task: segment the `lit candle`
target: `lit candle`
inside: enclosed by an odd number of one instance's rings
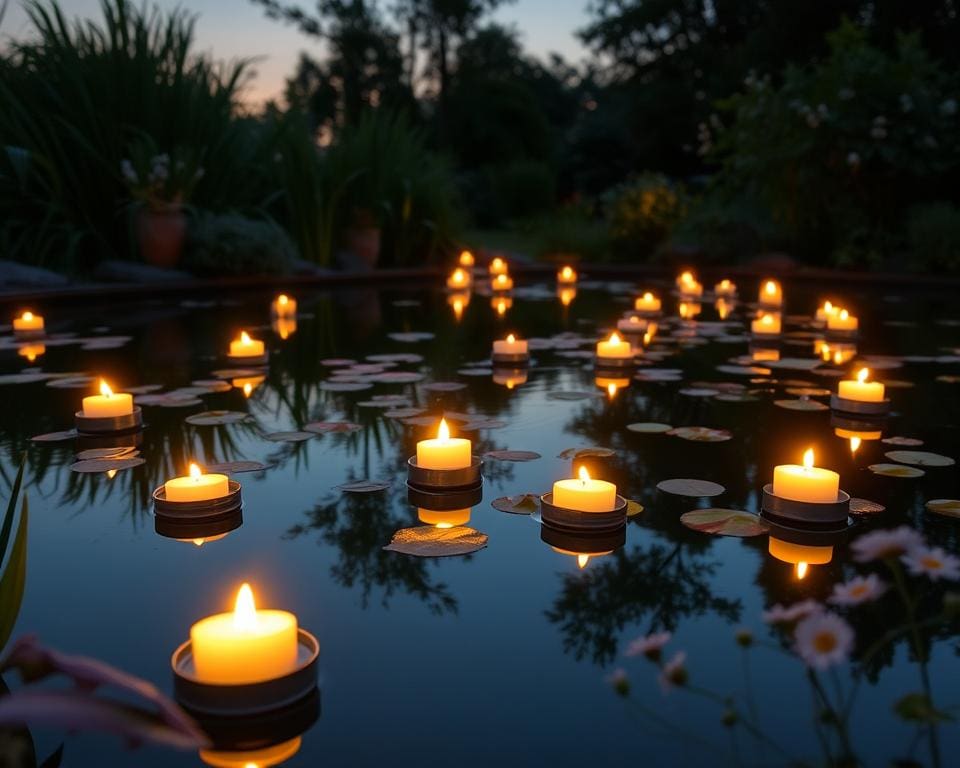
[[[512,278],[504,272],[495,277],[491,284],[493,291],[507,291],[512,289],[514,284]]]
[[[100,379],[100,394],[84,397],[82,401],[82,415],[86,418],[111,418],[133,414],[133,396],[128,393],[114,393],[104,379]]]
[[[842,309],[836,314],[827,317],[827,329],[833,331],[841,331],[852,332],[858,330],[858,318],[850,314],[846,309]]]
[[[616,506],[616,486],[612,483],[605,481],[591,479],[585,467],[580,467],[578,478],[558,481],[553,484],[553,497],[552,502],[554,506],[587,513],[600,513],[611,512]]]
[[[234,357],[262,357],[265,353],[264,341],[252,339],[244,330],[239,339],[230,342],[230,349],[229,356]]]
[[[648,324],[646,320],[636,315],[630,315],[629,317],[618,319],[617,328],[624,333],[638,335],[644,333]]]
[[[753,334],[768,335],[773,335],[781,333],[781,321],[779,313],[763,313],[760,317],[753,320],[751,324],[751,330]]]
[[[24,344],[18,348],[18,355],[26,358],[29,363],[35,362],[37,358],[46,353],[46,346],[42,343],[33,343],[31,344]]]
[[[773,495],[781,498],[810,503],[831,503],[837,501],[839,493],[839,474],[830,470],[814,467],[814,454],[812,449],[808,449],[803,456],[804,465],[779,465],[774,468]]]
[[[418,507],[418,517],[419,521],[427,525],[432,525],[438,528],[444,529],[467,524],[470,520],[471,512],[471,508],[463,509],[443,511],[429,510]]]
[[[759,302],[764,305],[771,306],[780,306],[783,300],[782,289],[779,283],[774,280],[766,280],[762,285],[759,294]]]
[[[475,265],[475,258],[471,251],[467,250],[462,250],[459,256],[458,262],[461,267],[468,269],[472,269]]]
[[[737,292],[737,285],[728,279],[723,279],[715,285],[714,292],[717,297],[731,297],[735,296]]]
[[[472,448],[470,439],[458,438],[451,438],[449,428],[444,419],[441,419],[437,438],[422,440],[417,443],[416,464],[423,469],[443,470],[460,469],[472,466]]]
[[[528,354],[528,342],[525,340],[517,339],[514,334],[510,334],[503,340],[495,340],[493,344],[493,355],[524,355]]]
[[[682,288],[686,284],[694,284],[697,282],[694,273],[688,270],[685,270],[677,277],[675,281],[678,288]]]
[[[15,317],[13,321],[13,328],[15,335],[38,335],[44,333],[44,318],[29,311],[24,311],[19,317]]]
[[[297,304],[296,300],[284,294],[280,294],[271,304],[271,311],[274,317],[288,317],[295,316],[297,311]]]
[[[191,649],[197,680],[206,683],[228,685],[246,684],[281,678],[296,669],[298,651],[298,630],[296,617],[292,613],[276,610],[257,610],[249,584],[243,584],[238,593],[233,612],[214,615],[195,623],[190,630]]]
[[[608,340],[599,341],[596,346],[596,354],[598,358],[617,359],[630,359],[635,355],[632,346],[628,341],[621,339],[617,332],[612,332]]]
[[[884,384],[879,382],[866,382],[870,372],[868,368],[862,368],[858,373],[856,379],[839,381],[838,394],[840,398],[863,402],[880,402],[884,401],[885,388]]]
[[[568,307],[574,300],[577,294],[577,290],[575,287],[563,286],[558,288],[557,295],[561,303],[564,307]]]
[[[466,308],[469,304],[471,296],[470,291],[456,291],[449,294],[447,300],[448,304],[453,310],[456,320],[460,320]]]
[[[228,477],[223,474],[205,474],[196,463],[190,463],[188,475],[166,481],[164,485],[165,497],[168,502],[192,502],[209,501],[227,496],[229,492],[229,484]]]
[[[839,312],[839,308],[834,306],[830,301],[825,301],[816,311],[816,318],[818,321],[825,322],[831,317],[835,315]]]
[[[471,282],[469,273],[465,269],[457,267],[447,279],[447,287],[451,289],[463,289],[469,286],[470,282]]]
[[[557,281],[562,284],[574,284],[577,282],[578,276],[575,270],[569,266],[564,266],[557,274]]]
[[[679,292],[681,296],[692,298],[700,298],[703,293],[703,285],[695,280],[685,281],[680,283],[679,288]]]
[[[491,276],[494,276],[508,273],[508,266],[506,261],[500,257],[496,257],[489,263],[488,271]]]
[[[656,313],[661,311],[661,300],[651,292],[646,292],[636,299],[634,305],[635,310],[641,312]]]
[[[809,565],[821,565],[830,563],[833,555],[833,545],[818,546],[798,544],[784,541],[771,536],[769,539],[768,550],[773,557],[781,561],[795,566],[795,572],[798,579],[803,579],[807,573]]]

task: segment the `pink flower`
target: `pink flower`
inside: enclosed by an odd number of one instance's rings
[[[661,632],[639,637],[632,641],[628,646],[625,652],[625,656],[629,657],[644,656],[652,661],[659,661],[662,649],[671,639],[671,632]]]
[[[902,526],[892,529],[876,530],[861,536],[852,543],[851,547],[854,559],[858,562],[866,562],[897,557],[922,547],[924,543],[921,535],[915,530],[906,526]]]
[[[788,606],[784,606],[777,604],[767,611],[764,611],[762,615],[764,622],[775,625],[784,624],[792,624],[811,615],[822,611],[822,606],[814,600],[808,599]]]
[[[886,591],[886,586],[874,573],[864,577],[858,576],[843,584],[834,585],[832,595],[828,598],[828,602],[840,606],[852,606],[876,600]]]
[[[947,553],[939,547],[920,547],[901,558],[912,574],[917,575],[924,575],[935,581],[942,579],[955,580],[960,580],[960,559]]]
[[[829,612],[818,612],[808,616],[797,625],[794,636],[798,653],[808,666],[821,670],[846,661],[853,647],[855,636],[853,630],[847,622],[837,615]]]
[[[685,664],[686,655],[684,651],[678,651],[662,668],[659,678],[659,683],[664,694],[668,693],[672,688],[685,685],[688,679],[688,673]]]

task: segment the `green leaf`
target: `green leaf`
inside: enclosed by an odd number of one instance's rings
[[[26,575],[28,512],[28,499],[24,496],[21,508],[20,522],[9,559],[0,579],[0,649],[6,646],[18,616],[23,597]]]
[[[26,454],[24,454],[18,472],[11,490],[11,494],[9,500],[2,527],[0,530],[0,565],[2,565],[5,556],[14,519],[17,500],[19,495],[26,464]]]
[[[936,709],[926,693],[919,692],[906,695],[897,701],[894,705],[894,712],[902,719],[909,722],[932,724],[955,720],[950,714]]]

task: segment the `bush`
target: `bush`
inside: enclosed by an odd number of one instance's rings
[[[684,190],[662,175],[648,173],[609,190],[604,196],[605,207],[611,237],[620,254],[626,259],[647,258],[669,237],[675,224],[680,220],[687,207]]]
[[[536,220],[532,230],[538,256],[553,256],[568,255],[577,257],[583,261],[596,262],[606,260],[610,254],[610,239],[607,224],[594,215],[591,206],[582,204],[564,206],[554,213]]]
[[[960,271],[960,207],[947,202],[939,202],[915,207],[908,213],[906,226],[908,247],[911,261],[922,268],[934,271]]]
[[[191,224],[183,266],[197,275],[206,276],[216,276],[282,274],[288,271],[297,257],[296,248],[287,233],[271,220],[249,218],[238,214],[225,214],[217,215],[208,213],[199,215]]]
[[[556,180],[554,172],[548,164],[536,161],[519,161],[490,169],[495,206],[500,213],[501,217],[509,220],[529,217],[549,211],[554,207],[556,199]]]

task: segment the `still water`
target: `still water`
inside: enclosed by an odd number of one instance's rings
[[[763,645],[790,647],[760,619],[764,608],[807,598],[826,599],[835,583],[871,569],[853,564],[841,539],[829,564],[812,566],[801,581],[793,566],[769,556],[767,537],[722,538],[687,529],[678,517],[699,505],[757,511],[759,494],[776,464],[793,463],[812,445],[819,465],[837,470],[850,495],[881,503],[887,512],[858,520],[858,531],[907,522],[950,553],[958,550],[957,521],[924,511],[926,500],[960,496],[956,467],[930,468],[918,480],[876,476],[865,468],[898,447],[866,439],[855,454],[833,428],[829,411],[792,411],[773,405],[798,387],[833,388],[838,379],[802,369],[733,374],[716,369],[749,352],[741,335],[748,309],[741,303],[722,327],[710,301],[695,319],[680,322],[668,284],[649,284],[664,295],[665,318],[648,347],[653,368],[680,369],[664,381],[632,381],[613,395],[596,383],[585,352],[628,308],[639,285],[582,284],[569,307],[558,300],[553,285],[523,286],[501,316],[489,297],[475,294],[457,311],[444,293],[399,285],[298,294],[299,318],[282,336],[269,326],[269,296],[249,293],[211,301],[141,300],[102,307],[43,305],[50,333],[63,335],[32,363],[44,371],[104,376],[119,390],[155,383],[166,391],[222,375],[230,390],[200,393],[193,407],[144,406],[143,465],[114,475],[71,473],[76,443],[31,443],[30,436],[70,428],[81,397],[95,388],[55,388],[43,381],[3,385],[0,406],[4,474],[9,482],[25,449],[31,511],[25,596],[13,636],[34,632],[47,646],[99,658],[172,691],[170,656],[199,618],[230,608],[240,582],[253,583],[260,606],[291,610],[320,641],[320,715],[286,765],[534,765],[735,764],[735,748],[746,764],[785,764],[786,758],[740,733],[736,746],[721,721],[723,704],[685,691],[660,692],[655,666],[623,655],[631,639],[661,629],[674,633],[667,652],[686,650],[691,685],[748,699],[765,734],[794,757],[822,763],[810,686],[801,661],[772,647],[738,648],[734,632],[748,626]],[[814,358],[815,338],[803,321],[825,297],[842,302],[860,316],[859,356],[882,355],[873,378],[890,381],[894,412],[882,435],[919,438],[928,452],[960,456],[959,386],[936,377],[960,374],[958,309],[951,292],[841,286],[831,293],[787,282],[783,357]],[[483,501],[472,509],[468,525],[488,535],[488,547],[465,557],[422,559],[382,550],[397,529],[419,524],[404,487],[406,459],[434,429],[387,415],[398,407],[423,408],[423,415],[472,414],[474,453],[508,449],[538,452],[542,458],[527,462],[486,461]],[[537,520],[490,507],[497,496],[544,492],[573,471],[562,450],[593,446],[612,448],[615,456],[590,460],[591,470],[645,507],[627,526],[625,545],[578,568],[577,558],[545,544]],[[199,546],[156,534],[149,494],[166,479],[183,474],[191,458],[204,464],[248,459],[269,465],[265,471],[234,475],[243,485],[243,525],[222,538]],[[910,756],[930,765],[914,726],[893,717],[893,702],[920,688],[918,668],[906,636],[873,658],[851,715],[852,742],[865,765]],[[200,756],[147,748],[131,751],[112,737],[68,734],[63,765],[201,766]],[[936,703],[960,706],[958,626],[924,634]],[[511,331],[532,340],[534,362],[526,381],[507,386],[482,367],[493,341]],[[271,356],[266,372],[230,376],[222,352],[242,328],[265,340]],[[893,595],[845,614],[858,635],[857,653],[882,634],[900,609]],[[733,439],[712,443],[629,431],[636,421],[728,429]],[[726,492],[709,500],[671,495],[655,487],[670,478],[695,478],[720,483]],[[318,421],[350,421],[361,429],[275,443],[263,436]],[[384,371],[423,373],[420,383],[376,383],[354,392],[322,387],[332,377],[362,383]],[[191,426],[184,417],[210,408],[248,412],[251,420],[226,426]],[[401,354],[382,369],[344,375],[323,360]],[[735,381],[752,394],[741,403],[680,392]],[[925,615],[937,612],[947,584],[913,579]],[[960,749],[958,727],[948,722],[937,733],[942,766]],[[389,490],[366,494],[341,493],[335,486],[360,478],[390,481]],[[617,666],[626,669],[632,688],[629,700],[617,696],[607,678]],[[33,732],[40,755],[50,753],[65,735],[42,729]],[[2,372],[20,372],[32,364],[7,343]],[[97,345],[72,343],[69,335],[131,337]],[[390,409],[372,401],[383,394],[410,400]],[[436,392],[430,382],[461,382],[466,388]],[[837,681],[849,691],[849,665],[843,665]],[[591,393],[578,399],[557,399],[562,392]]]

